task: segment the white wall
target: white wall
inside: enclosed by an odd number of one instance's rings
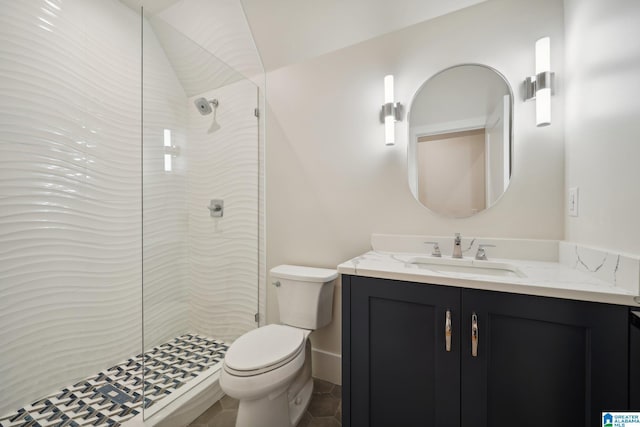
[[[640,157],[640,94],[637,88],[640,74],[640,3],[636,0],[613,0],[605,2],[592,0],[565,0],[566,50],[566,126],[566,188],[579,187],[579,217],[566,217],[566,240],[636,255],[640,254],[640,230],[638,215],[640,211],[640,168],[638,164]]]
[[[524,103],[518,95],[521,82],[534,72],[534,43],[537,38],[548,35],[553,39],[553,63],[557,73],[562,74],[563,10],[562,0],[527,1],[523,0],[494,0],[350,47],[267,73],[268,100],[267,199],[268,268],[283,263],[331,267],[368,250],[371,233],[415,234],[481,236],[559,239],[563,237],[563,98],[561,86],[553,101],[553,126],[536,129],[533,103]],[[385,147],[383,126],[379,123],[378,114],[383,101],[383,75],[395,73],[396,98],[406,106],[422,83],[441,69],[460,63],[482,63],[495,68],[505,75],[516,95],[514,106],[515,157],[513,179],[505,196],[491,209],[467,219],[449,219],[431,213],[418,204],[409,191],[406,166],[406,121],[397,124],[395,147]],[[314,347],[340,354],[340,300],[338,287],[333,324],[313,334]],[[271,288],[268,297],[268,321],[278,321],[277,301]]]

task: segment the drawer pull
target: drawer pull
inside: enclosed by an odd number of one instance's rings
[[[451,351],[451,344],[452,330],[451,311],[447,309],[446,313],[445,326],[445,343],[446,351],[449,352]]]
[[[478,320],[477,315],[474,311],[472,314],[472,331],[471,335],[472,343],[472,355],[473,357],[477,357],[478,347],[478,342],[479,338],[478,333],[479,333],[478,328]]]

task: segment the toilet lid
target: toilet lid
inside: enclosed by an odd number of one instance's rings
[[[304,282],[330,282],[338,277],[338,271],[331,269],[310,267],[289,265],[280,265],[271,269],[270,272],[272,278],[289,279]]]
[[[305,344],[305,336],[302,330],[288,326],[273,324],[252,330],[238,338],[229,348],[225,356],[225,364],[230,368],[236,371],[251,371],[262,370],[277,365],[281,365],[297,355]]]

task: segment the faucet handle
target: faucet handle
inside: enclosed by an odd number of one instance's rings
[[[484,248],[487,247],[495,247],[495,245],[487,244],[479,244],[478,247],[475,257],[476,260],[487,260],[486,253]]]
[[[442,257],[438,242],[424,242],[424,244],[429,244],[433,245],[431,256],[436,257]]]

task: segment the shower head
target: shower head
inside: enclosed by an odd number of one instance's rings
[[[195,100],[194,103],[196,106],[199,112],[203,115],[207,115],[211,113],[212,109],[210,105],[208,104],[213,104],[214,108],[218,106],[218,100],[216,99],[207,100],[207,99],[203,97]]]

